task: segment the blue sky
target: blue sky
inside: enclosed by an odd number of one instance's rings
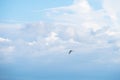
[[[65,1],[55,0],[56,1],[47,0],[1,0],[0,3],[1,1],[0,5],[1,4],[0,8],[1,12],[0,19],[2,21],[7,21],[11,20],[15,21],[14,20],[18,22],[24,22],[24,21],[28,22],[33,21],[37,21],[41,20],[45,18],[43,12],[41,10],[47,9],[50,8],[58,7],[72,4],[72,0],[67,1],[63,0]]]
[[[0,0],[0,13],[1,11],[0,18],[0,80],[119,80],[120,68],[120,29],[119,24],[120,26],[120,13],[119,6],[120,0]],[[73,51],[69,56],[68,52],[71,48]]]
[[[20,23],[20,22],[24,23],[22,22],[28,22],[32,21],[30,22],[34,21],[47,20],[47,19],[44,14],[44,10],[47,9],[51,8],[64,6],[72,4],[72,2],[73,0],[66,1],[54,0],[56,1],[44,0],[46,1],[42,0],[43,1],[37,0],[32,1],[34,0],[1,0],[1,1],[0,5],[1,4],[0,8],[1,12],[0,19],[1,22],[15,22],[15,21]],[[88,0],[88,1],[93,8],[96,9],[100,9],[101,7],[101,3],[100,5],[101,0]]]

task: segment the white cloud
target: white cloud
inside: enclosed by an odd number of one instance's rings
[[[75,36],[75,32],[74,28],[70,27],[68,27],[68,29],[66,31],[70,37],[74,37]]]
[[[1,47],[1,46],[0,44],[0,63],[10,63],[15,61],[13,59],[14,55],[15,48],[16,47],[12,46]]]
[[[99,10],[93,10],[92,8],[87,1],[88,0],[74,0],[74,3],[72,4],[73,5],[67,6],[56,8],[49,9],[45,12],[49,13],[48,19],[49,18],[51,18],[55,24],[56,23],[61,22],[63,25],[59,28],[57,29],[62,29],[64,34],[64,37],[68,37],[67,39],[63,39],[63,38],[59,36],[62,35],[61,33],[57,32],[58,33],[58,37],[66,42],[74,43],[78,43],[79,47],[81,47],[77,49],[82,49],[83,53],[87,51],[88,51],[87,53],[91,52],[95,52],[93,51],[96,50],[100,48],[105,49],[103,48],[113,49],[113,53],[117,52],[118,53],[116,49],[114,50],[115,46],[116,48],[120,48],[119,47],[116,42],[119,42],[120,38],[119,37],[120,28],[119,27],[119,11],[118,7],[119,5],[119,1],[115,0],[115,1],[110,0],[106,0],[102,3],[103,8]],[[64,26],[62,26],[66,24],[67,24],[69,25]],[[71,27],[71,24],[75,24],[73,25]],[[109,53],[109,50],[106,52]],[[114,5],[111,4],[115,3],[114,4]],[[110,55],[108,54],[107,54],[108,56]],[[117,7],[116,5],[117,2]],[[75,45],[77,44],[73,44]],[[67,46],[66,44],[65,46]],[[81,50],[77,50],[79,51]],[[69,24],[70,23],[70,26]]]
[[[36,41],[34,41],[26,43],[30,46],[32,46],[36,44]]]
[[[6,53],[13,52],[15,48],[14,46],[7,46],[9,47],[0,48],[0,52]]]
[[[12,23],[13,24],[9,23],[5,24],[7,23],[0,23],[0,29],[3,30],[9,30],[7,29],[11,30],[14,29],[18,30],[22,28],[22,24],[18,24]]]
[[[86,13],[91,11],[91,7],[88,2],[87,0],[74,0],[74,4],[70,7],[74,8],[72,9],[75,10],[78,12],[82,13]]]
[[[111,0],[103,0],[103,7],[109,17],[110,17],[112,22],[111,21],[112,25],[112,30],[115,31],[120,31],[120,26],[119,28],[120,22],[120,8],[119,10],[120,4],[119,6],[120,1],[118,0],[113,0],[115,1]]]
[[[111,0],[104,0],[103,2],[103,6],[104,8],[112,19],[113,20],[117,20],[118,17],[120,12],[119,7],[119,5],[120,1],[118,0],[113,0],[115,1]]]
[[[14,51],[14,50],[20,54],[26,57],[33,57],[33,55],[39,57],[44,55],[45,56],[50,54],[53,55],[56,53],[60,54],[59,55],[69,49],[74,49],[76,52],[76,54],[84,55],[92,55],[92,53],[95,53],[97,57],[97,52],[94,52],[97,50],[109,56],[110,55],[106,53],[116,53],[116,52],[115,48],[119,48],[119,42],[120,38],[119,37],[120,32],[119,23],[119,19],[117,18],[119,11],[117,7],[114,11],[114,8],[116,8],[115,3],[113,6],[112,4],[114,1],[109,0],[103,1],[103,9],[95,11],[91,7],[87,1],[88,0],[74,0],[73,4],[68,6],[61,7],[48,9],[45,10],[47,16],[49,14],[48,18],[50,18],[51,22],[49,23],[40,21],[40,22],[24,24],[20,25],[21,24],[0,24],[0,34],[7,33],[9,34],[5,34],[6,37],[13,38],[14,41],[11,43],[16,47],[10,47],[2,48],[2,50],[10,52]],[[8,39],[0,38],[0,42],[7,42],[10,40]],[[114,50],[112,51],[108,51],[112,49]],[[98,62],[100,61],[102,60],[98,60]],[[100,51],[103,50],[103,52]]]
[[[58,38],[56,33],[55,32],[51,32],[50,34],[51,35],[47,37],[46,40],[46,41],[51,42],[53,42],[57,40]]]
[[[0,37],[0,42],[10,42],[10,40],[9,39]]]
[[[110,31],[106,31],[106,35],[107,34],[111,36],[119,36],[120,32]]]

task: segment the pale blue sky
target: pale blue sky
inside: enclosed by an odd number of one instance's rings
[[[119,6],[120,0],[0,0],[0,80],[120,80],[120,49],[120,11]],[[68,53],[71,48],[74,51],[69,55]]]
[[[19,22],[17,23],[24,22],[28,22],[44,20],[49,20],[45,17],[44,12],[44,10],[47,9],[51,8],[60,7],[64,6],[71,5],[73,0],[67,0],[69,1],[64,0],[60,1],[62,0],[53,0],[55,1],[47,0],[1,0],[0,3],[0,13],[1,11],[0,18],[0,22]],[[101,8],[101,0],[88,0],[88,1],[92,7],[96,10]]]
[[[0,13],[1,11],[0,17],[0,21],[7,21],[11,20],[15,21],[13,20],[20,22],[18,21],[22,22],[27,21],[25,22],[38,21],[44,19],[45,19],[44,14],[41,10],[44,10],[45,9],[57,7],[64,6],[72,4],[72,0],[67,0],[69,1],[64,0],[60,1],[62,0],[53,0],[55,1],[47,0],[1,0],[0,3]],[[42,12],[39,12],[40,11]]]

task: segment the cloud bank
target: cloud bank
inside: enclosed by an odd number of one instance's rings
[[[100,9],[96,10],[94,10],[92,6],[89,2],[88,0],[74,0],[72,4],[68,6],[53,8],[48,9],[44,10],[43,11],[50,21],[50,22],[41,21],[32,23],[23,24],[19,24],[1,23],[0,26],[0,48],[1,62],[7,61],[14,62],[22,58],[35,61],[40,60],[38,61],[49,62],[55,62],[54,59],[48,57],[55,56],[59,56],[59,58],[63,57],[63,62],[65,58],[65,56],[70,48],[74,50],[74,54],[73,55],[79,56],[83,56],[84,57],[80,59],[84,62],[97,63],[101,63],[105,64],[111,63],[120,64],[120,54],[119,56],[120,48],[120,33],[119,22],[120,24],[119,12],[120,12],[118,8],[119,4],[118,5],[119,1],[117,0],[114,1],[110,0],[101,1],[102,5]],[[87,60],[83,59],[87,57],[87,56],[91,56],[95,55],[94,58],[88,58]],[[49,58],[47,59],[49,60],[45,59],[44,58]],[[11,59],[12,61],[8,60]]]

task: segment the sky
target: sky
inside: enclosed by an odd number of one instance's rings
[[[72,0],[69,0],[69,2],[66,2],[66,0],[61,1],[59,0],[53,0],[55,1],[47,0],[1,0],[0,3],[1,4],[0,9],[1,12],[0,19],[1,22],[7,22],[12,21],[10,22],[15,22],[15,21],[20,23],[21,21],[21,23],[30,22],[43,20],[47,17],[43,17],[45,16],[43,12],[44,12],[45,8],[46,9],[57,7],[68,5],[72,4]]]
[[[119,80],[120,68],[120,29],[119,24],[120,26],[120,11],[119,6],[120,0],[0,0],[0,58],[0,80]],[[72,49],[74,51],[70,54],[67,53]]]

